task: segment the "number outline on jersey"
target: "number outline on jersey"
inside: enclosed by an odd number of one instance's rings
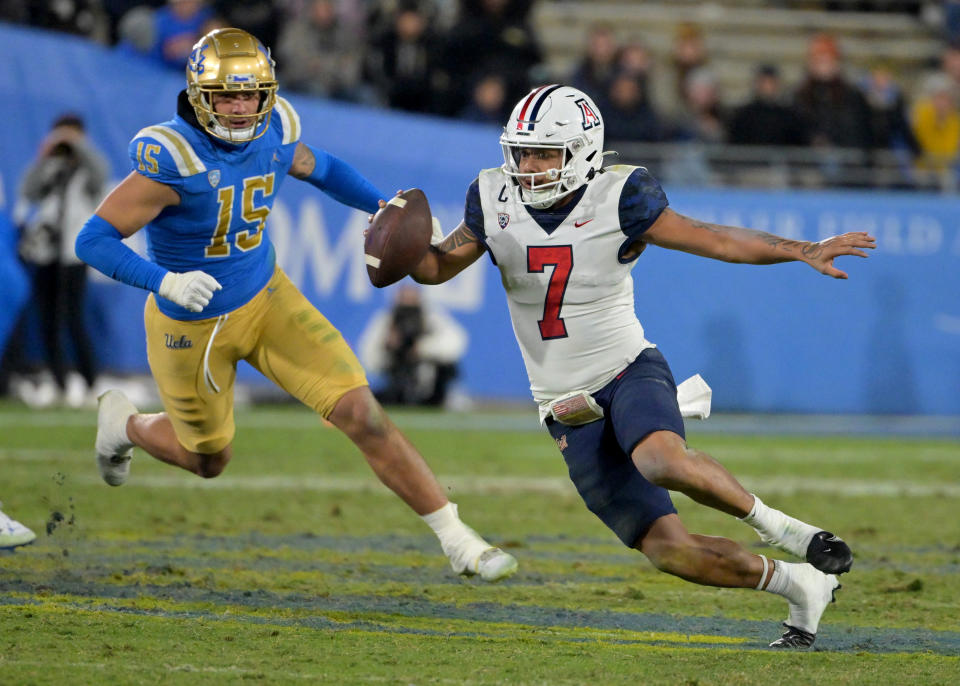
[[[542,340],[551,340],[569,337],[564,319],[560,316],[567,286],[574,263],[572,244],[550,246],[527,246],[527,273],[545,273],[546,267],[553,266],[544,300],[543,317],[537,321]]]
[[[271,209],[267,204],[255,205],[257,191],[261,192],[263,201],[274,193],[275,183],[275,172],[264,175],[253,176],[244,178],[240,206],[242,220],[248,224],[258,224],[255,230],[246,229],[236,231],[233,242],[240,251],[247,252],[260,246],[264,227]],[[231,251],[231,246],[228,237],[233,218],[235,191],[236,186],[226,186],[219,189],[217,196],[218,203],[217,224],[209,244],[205,248],[205,258],[216,259],[228,257]]]

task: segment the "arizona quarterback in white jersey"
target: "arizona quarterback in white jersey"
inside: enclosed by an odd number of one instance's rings
[[[580,187],[575,205],[562,218],[547,211],[527,210],[516,194],[506,192],[513,183],[501,169],[483,170],[468,195],[471,217],[483,217],[482,226],[473,226],[473,233],[483,242],[500,270],[515,333],[524,358],[534,399],[544,408],[560,395],[575,389],[596,392],[652,344],[646,340],[634,308],[634,286],[631,272],[635,258],[623,259],[620,255],[632,239],[625,234],[618,201],[629,182],[632,196],[638,183],[651,179],[642,168],[619,166],[603,170],[591,183]],[[549,232],[538,221],[561,220]],[[663,206],[656,200],[650,212],[659,214]]]
[[[658,182],[642,166],[603,166],[603,118],[587,94],[561,84],[536,87],[516,105],[500,139],[505,164],[481,172],[467,192],[464,221],[446,238],[438,240],[411,275],[422,284],[444,283],[488,252],[500,271],[516,335],[542,419],[564,456],[571,477],[587,506],[627,545],[641,551],[661,570],[704,585],[763,589],[788,598],[789,610],[785,634],[770,645],[780,648],[805,648],[813,644],[821,615],[840,586],[835,575],[850,570],[853,554],[841,539],[765,505],[710,456],[687,446],[673,377],[663,355],[647,339],[635,313],[631,270],[648,243],[730,262],[765,264],[799,260],[832,277],[848,278],[832,264],[837,255],[867,256],[863,249],[875,247],[873,237],[857,231],[814,243],[790,240],[763,232],[696,221],[672,211]],[[689,533],[677,516],[667,489],[680,491],[700,503],[735,516],[755,528],[763,540],[806,560],[803,564],[775,561],[750,553],[732,540]]]

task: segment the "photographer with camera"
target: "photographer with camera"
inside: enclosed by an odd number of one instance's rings
[[[386,383],[374,393],[383,404],[441,406],[447,399],[450,385],[458,374],[458,363],[467,348],[467,333],[450,315],[438,308],[423,302],[419,288],[407,284],[398,288],[392,307],[375,315],[363,335],[359,344],[360,354],[364,364],[369,370],[382,373]]]
[[[33,399],[37,405],[51,404],[60,396],[70,405],[83,405],[91,394],[96,378],[96,362],[84,320],[85,291],[87,266],[76,257],[74,250],[76,236],[101,199],[109,173],[108,162],[86,137],[84,121],[77,114],[67,113],[58,117],[39,147],[37,157],[27,170],[20,187],[19,205],[29,207],[18,247],[21,258],[33,269],[33,305],[41,322],[47,362],[58,390],[40,392],[42,384],[34,389]],[[87,393],[72,388],[68,394],[66,349],[71,346],[76,356],[76,365],[87,386]],[[11,340],[11,347],[22,346],[24,326],[20,325],[20,340]],[[18,351],[7,351],[15,357],[24,357],[22,348]],[[69,345],[61,338],[64,328],[68,336]]]

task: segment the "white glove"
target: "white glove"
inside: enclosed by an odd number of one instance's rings
[[[205,272],[197,270],[183,273],[168,272],[162,280],[158,292],[161,297],[165,298],[190,311],[199,313],[209,304],[214,292],[223,288],[217,280]]]
[[[434,216],[432,216],[432,236],[430,242],[431,245],[435,246],[442,242],[444,238],[442,227],[438,219]]]

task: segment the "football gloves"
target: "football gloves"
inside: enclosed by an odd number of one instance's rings
[[[205,272],[197,270],[183,273],[168,272],[161,281],[158,293],[161,297],[165,298],[190,311],[199,313],[209,304],[214,292],[223,288],[217,280]]]

